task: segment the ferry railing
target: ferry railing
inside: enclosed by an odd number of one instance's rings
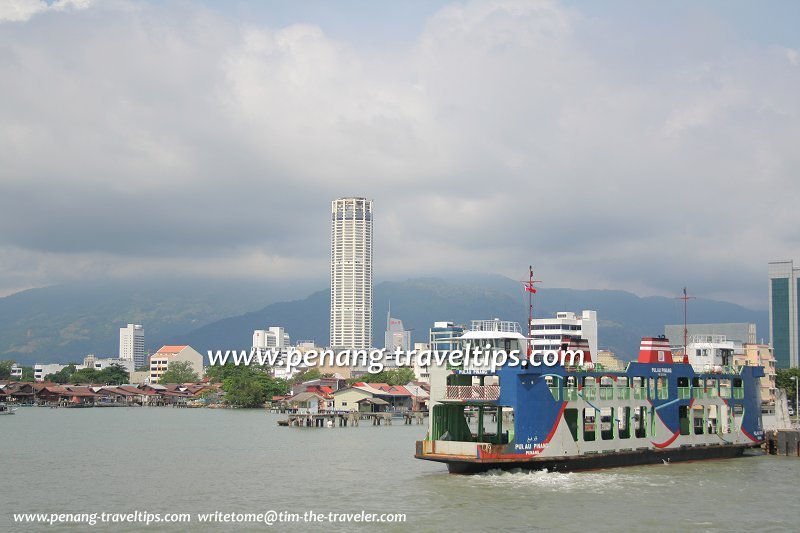
[[[668,397],[668,389],[662,387],[658,389],[657,394],[658,399],[663,400],[667,399]]]
[[[596,388],[592,387],[584,387],[583,392],[582,390],[584,399],[588,400],[592,400],[596,399]]]
[[[706,394],[708,398],[717,398],[718,394],[717,390],[715,387],[711,387],[706,390]]]
[[[567,401],[574,401],[578,399],[578,392],[576,388],[572,387],[565,387],[564,390],[564,400]]]
[[[720,387],[719,396],[721,398],[727,399],[731,398],[731,389],[728,387]]]
[[[702,399],[705,397],[704,390],[701,388],[696,388],[692,387],[691,392],[692,398],[698,399]]]
[[[558,401],[560,399],[559,396],[559,388],[557,385],[553,385],[548,387],[554,399],[554,400]]]
[[[611,387],[600,387],[599,394],[599,399],[604,400],[614,400],[614,389]]]
[[[633,389],[633,393],[634,399],[641,400],[647,399],[646,398],[646,389],[642,387],[634,387]]]
[[[743,399],[744,397],[744,389],[742,388],[734,388],[733,391],[733,398],[736,399]]]
[[[617,399],[622,400],[629,400],[630,398],[630,391],[631,391],[629,387],[626,387],[622,388],[618,388],[617,391]]]
[[[678,399],[690,399],[691,395],[691,392],[689,387],[678,387],[677,389],[678,395]]]
[[[496,385],[470,385],[465,386],[447,386],[445,392],[445,399],[452,400],[495,400],[499,399],[500,391],[500,386]]]

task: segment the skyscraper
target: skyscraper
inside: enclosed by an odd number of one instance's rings
[[[800,285],[798,279],[800,268],[795,268],[792,261],[777,261],[768,263],[769,271],[769,297],[770,341],[773,348],[777,367],[781,368],[798,367],[798,355],[800,351],[798,345],[798,334],[800,315],[798,311],[798,303],[800,299]]]
[[[135,368],[140,368],[147,365],[144,348],[144,334],[143,325],[127,324],[125,328],[120,328],[119,359],[133,361]]]
[[[387,351],[391,352],[398,348],[403,351],[409,351],[411,348],[411,331],[404,329],[402,320],[391,317],[391,309],[387,313],[387,325],[385,335],[385,341],[384,346]]]
[[[368,349],[372,346],[372,323],[373,301],[372,271],[373,243],[372,201],[364,198],[353,197],[335,199],[331,205],[331,299],[330,322],[330,345],[335,348]]]

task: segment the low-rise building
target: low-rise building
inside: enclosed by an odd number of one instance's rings
[[[358,382],[353,385],[339,390],[333,393],[334,403],[334,409],[338,411],[366,411],[370,412],[383,411],[402,411],[413,410],[415,406],[415,396],[403,386],[380,383],[370,383]],[[379,399],[383,402],[365,402],[364,399]]]
[[[606,350],[598,350],[595,361],[602,366],[603,369],[615,372],[619,372],[624,371],[626,366],[624,362],[617,358],[613,352]]]
[[[167,345],[162,347],[155,353],[150,356],[150,384],[158,383],[161,377],[167,370],[170,364],[180,361],[190,363],[193,370],[201,379],[204,375],[203,356],[188,345],[183,345],[171,346]]]
[[[304,414],[316,414],[328,410],[328,399],[318,393],[310,391],[305,391],[290,397],[286,402],[289,408],[294,409],[299,413]]]
[[[35,381],[39,382],[43,382],[45,377],[48,375],[58,373],[69,365],[64,365],[55,363],[47,364],[40,364],[38,363],[34,365],[34,377]]]
[[[762,413],[767,414],[771,414],[775,412],[776,395],[776,361],[772,349],[769,345],[745,343],[741,353],[734,354],[733,359],[733,364],[738,367],[750,365],[751,366],[763,366],[765,375],[760,380],[762,408]]]

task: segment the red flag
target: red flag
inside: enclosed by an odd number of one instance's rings
[[[537,292],[536,289],[532,286],[525,285],[525,290],[527,291],[535,294]]]

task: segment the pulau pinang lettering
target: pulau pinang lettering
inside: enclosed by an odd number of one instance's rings
[[[335,351],[330,349],[320,351],[312,350],[301,352],[293,347],[285,351],[256,348],[249,350],[208,350],[210,366],[219,366],[229,364],[246,366],[256,364],[260,366],[284,367],[288,370],[319,365],[341,367],[364,366],[369,373],[378,373],[384,370],[387,359],[392,359],[397,367],[410,367],[415,364],[422,367],[447,365],[453,367],[485,368],[492,372],[503,366],[517,367],[522,365],[551,367],[560,366],[584,366],[584,352],[580,350],[556,350],[534,351],[529,358],[519,350],[505,350],[493,349],[490,344],[472,347],[468,342],[463,350],[415,350],[405,351],[398,348],[392,351],[385,349]]]

